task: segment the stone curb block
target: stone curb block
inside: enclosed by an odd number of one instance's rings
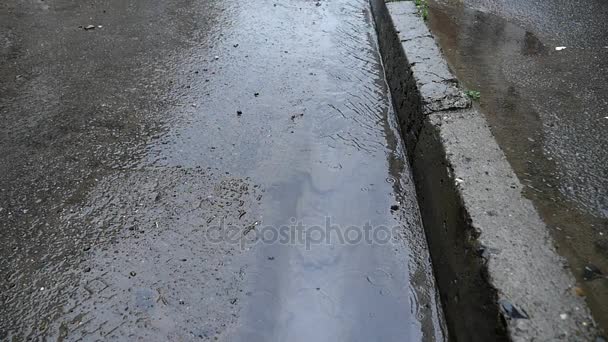
[[[386,2],[382,0],[370,0],[387,79],[414,174],[419,202],[435,273],[451,339],[462,341],[592,341],[599,333],[584,300],[574,294],[575,281],[563,259],[556,252],[547,228],[531,202],[522,196],[522,186],[495,140],[483,116],[470,106],[470,102],[460,89],[430,32],[411,1]]]

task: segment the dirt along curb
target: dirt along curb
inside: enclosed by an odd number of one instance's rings
[[[556,340],[579,341],[592,341],[600,335],[583,298],[578,295],[575,281],[564,259],[557,254],[547,228],[531,202],[522,196],[522,186],[494,138],[483,116],[474,109],[451,73],[439,49],[413,1],[370,0],[387,79],[416,181],[417,192],[436,277],[451,339],[461,341],[552,341]]]

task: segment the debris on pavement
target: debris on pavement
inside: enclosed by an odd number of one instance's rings
[[[243,232],[243,236],[245,236],[250,232],[255,229],[256,225],[257,227],[258,222],[257,221],[252,224],[246,227]]]
[[[522,309],[517,307],[512,303],[509,301],[505,299],[504,299],[500,301],[500,305],[503,312],[507,316],[512,319],[529,319],[529,317],[527,313]]]
[[[592,264],[588,264],[584,267],[583,274],[583,279],[587,281],[595,280],[596,279],[605,277],[604,275],[598,267]]]
[[[574,294],[580,297],[585,297],[586,295],[586,294],[583,288],[579,287],[580,286],[575,286],[573,289]]]

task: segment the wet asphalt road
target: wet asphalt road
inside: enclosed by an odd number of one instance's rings
[[[479,106],[491,125],[494,134],[521,181],[527,185],[525,196],[532,199],[544,219],[551,228],[560,252],[568,259],[597,321],[608,331],[608,281],[597,274],[597,270],[608,274],[608,2],[600,0],[573,1],[434,0],[430,9],[429,24],[456,74],[466,87],[481,91]],[[585,267],[591,267],[595,272],[585,271]],[[567,47],[559,51],[555,47]]]
[[[410,174],[389,101],[367,2],[363,0],[144,1],[100,0],[81,2],[62,0],[26,1],[11,0],[0,3],[0,226],[0,340],[149,340],[336,341],[428,341],[444,339],[439,307]],[[343,243],[317,239],[328,219],[335,234],[350,237]],[[310,239],[276,240],[280,233],[301,231],[300,222]],[[359,240],[367,222],[380,233],[372,242]],[[397,227],[389,240],[378,226]]]

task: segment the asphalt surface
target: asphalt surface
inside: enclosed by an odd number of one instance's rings
[[[27,1],[8,0],[0,3],[0,232],[0,340],[124,340],[363,341],[444,340],[443,325],[411,178],[388,95],[367,1],[248,0],[194,1],[95,0],[83,2],[61,0]],[[332,241],[319,240],[328,219],[332,225]],[[362,230],[374,232],[371,241],[361,240]]]
[[[604,330],[608,331],[608,245],[608,126],[608,3],[600,0],[577,2],[559,0],[542,2],[486,0],[434,0],[431,5],[428,23],[439,42],[453,70],[466,88],[480,91],[481,97],[477,104],[486,117],[496,138],[526,189],[524,195],[532,200],[545,221],[551,228],[560,253],[566,257],[578,282],[576,292],[586,297],[596,319]]]

